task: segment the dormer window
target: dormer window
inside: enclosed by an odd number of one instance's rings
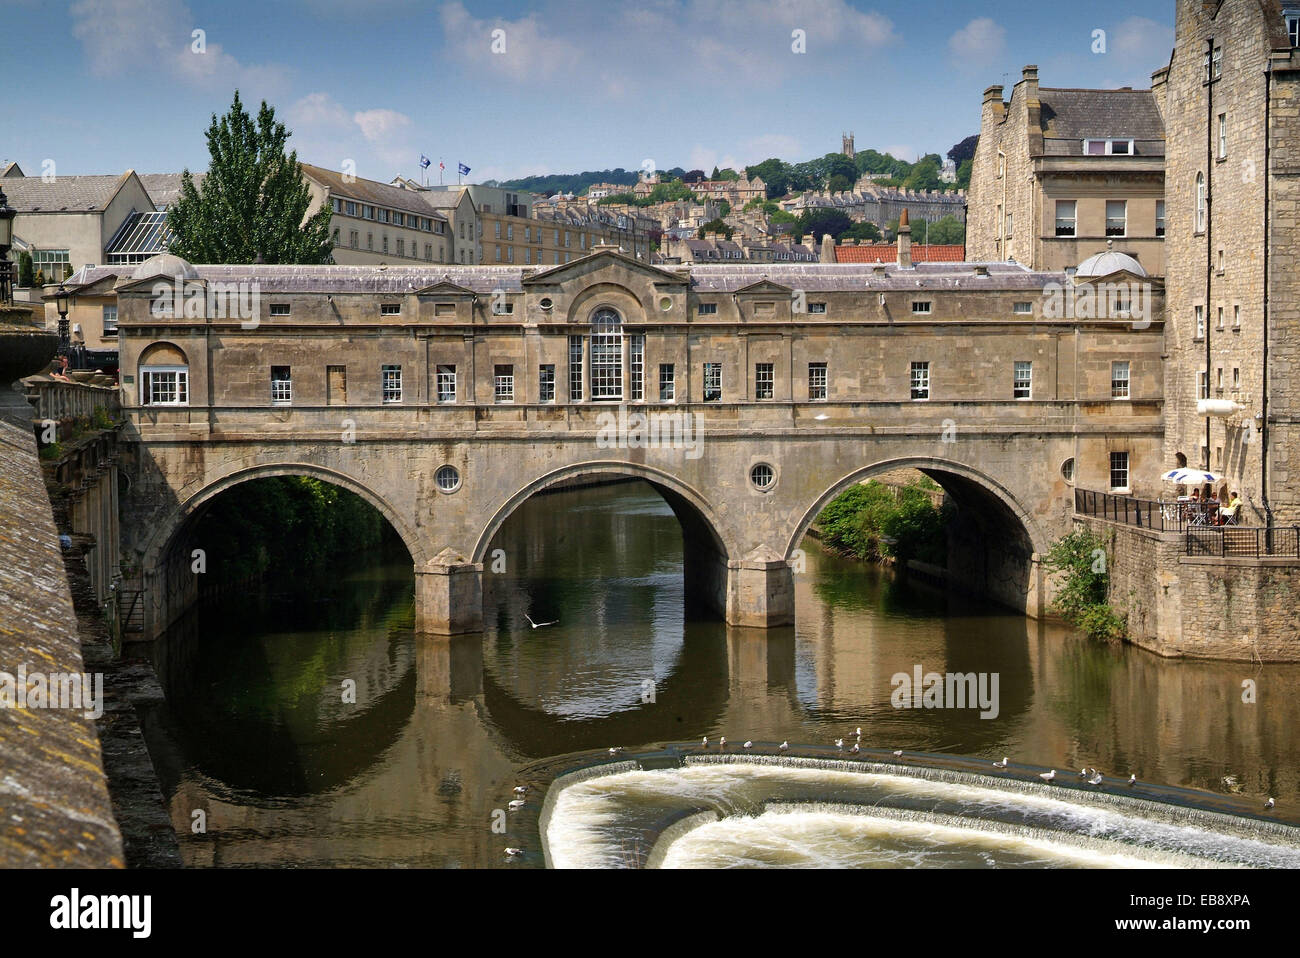
[[[1085,155],[1134,155],[1134,140],[1123,138],[1110,138],[1102,139],[1085,139],[1083,145],[1083,151]]]

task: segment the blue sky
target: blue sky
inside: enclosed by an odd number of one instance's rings
[[[30,175],[52,159],[57,173],[166,172],[207,167],[204,133],[212,112],[225,112],[236,86],[250,109],[265,97],[294,133],[291,142],[303,160],[338,169],[351,159],[358,175],[385,181],[398,174],[416,176],[419,153],[444,159],[453,182],[457,161],[472,166],[472,180],[617,167],[742,165],[772,156],[801,161],[839,148],[841,130],[854,130],[858,149],[945,153],[956,141],[977,131],[982,91],[993,83],[1014,84],[1025,63],[1038,63],[1042,86],[1148,87],[1151,72],[1167,62],[1173,39],[1174,0],[1098,0],[1086,3],[822,0],[552,0],[490,4],[409,0],[3,0],[4,38],[0,60],[11,94],[0,99],[0,160],[17,160]]]

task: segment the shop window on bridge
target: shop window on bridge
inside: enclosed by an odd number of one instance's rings
[[[188,362],[184,353],[172,344],[161,343],[150,346],[142,353],[139,366],[140,400],[142,406],[179,406],[188,404]]]
[[[827,363],[822,362],[809,363],[808,376],[808,398],[812,401],[823,401],[827,399]]]
[[[402,399],[402,366],[385,364],[381,366],[381,395],[383,403],[400,403]]]
[[[514,403],[514,369],[513,364],[496,364],[494,368],[494,398],[496,403]]]
[[[659,364],[659,398],[661,402],[675,402],[675,385],[674,364]]]
[[[774,363],[757,363],[755,369],[755,400],[769,400],[773,398],[774,392]]]
[[[703,401],[708,402],[720,401],[722,396],[722,363],[705,363],[703,373]]]

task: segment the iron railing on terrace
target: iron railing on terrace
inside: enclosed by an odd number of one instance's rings
[[[1075,488],[1075,513],[1162,532],[1171,531],[1181,532],[1188,528],[1189,521],[1185,510],[1179,508],[1178,503],[1139,499]]]
[[[1285,527],[1189,526],[1186,531],[1186,555],[1191,556],[1207,556],[1225,558],[1250,558],[1273,557],[1300,558],[1300,526]]]

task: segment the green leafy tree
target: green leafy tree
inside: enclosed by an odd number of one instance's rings
[[[973,160],[979,137],[978,133],[967,137],[953,146],[947,153],[947,158],[959,167],[964,162]]]
[[[731,207],[730,202],[724,199],[719,201],[719,218],[728,216],[731,212]]]
[[[1126,624],[1109,605],[1108,553],[1104,538],[1085,528],[1078,528],[1053,544],[1043,562],[1047,570],[1059,576],[1053,609],[1065,619],[1094,638],[1109,639],[1123,638]]]
[[[815,241],[820,242],[823,235],[838,236],[853,228],[853,222],[847,214],[840,210],[824,208],[813,208],[804,211],[799,218],[799,232],[813,235]]]
[[[275,119],[274,110],[263,101],[255,120],[246,112],[236,91],[230,111],[219,119],[214,113],[206,136],[210,157],[209,171],[200,192],[187,168],[182,174],[181,195],[168,212],[168,226],[174,235],[168,250],[183,258],[198,263],[253,263],[260,257],[269,264],[319,264],[331,262],[332,245],[329,228],[332,211],[327,205],[309,218],[306,214],[313,198],[299,167],[296,151],[284,152],[290,132]]]
[[[716,218],[700,226],[697,232],[697,238],[704,239],[706,234],[711,232],[725,234],[727,241],[732,238],[734,230],[729,226],[720,218]]]
[[[943,185],[940,178],[941,170],[941,164],[937,156],[931,155],[917,162],[908,174],[903,184],[904,188],[914,190],[940,190]]]
[[[849,229],[838,235],[840,241],[851,239],[859,241],[877,241],[883,238],[880,230],[875,224],[867,222],[853,224]]]
[[[19,277],[18,286],[26,288],[33,286],[35,279],[33,259],[29,252],[24,251],[19,254]]]
[[[931,223],[927,226],[923,223],[913,224],[913,238],[934,245],[958,245],[964,242],[965,236],[965,226],[955,217],[950,215]]]
[[[969,189],[973,167],[973,159],[965,159],[957,168],[955,187],[959,189]]]

